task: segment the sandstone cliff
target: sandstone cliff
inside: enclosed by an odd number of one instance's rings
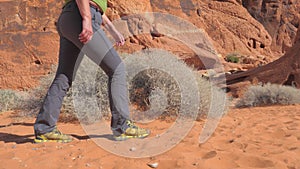
[[[299,88],[300,86],[300,29],[298,29],[296,37],[291,48],[289,48],[285,54],[277,60],[266,65],[249,70],[245,72],[234,74],[228,75],[226,79],[227,79],[228,89],[232,92],[233,96],[239,97],[243,94],[243,90],[245,90],[247,85],[260,82],[265,83],[273,83],[292,86]]]
[[[14,0],[10,1],[4,0],[0,0],[0,77],[0,88],[10,88],[25,89],[36,85],[40,78],[51,70],[51,65],[57,63],[58,39],[54,24],[58,15],[61,4],[56,1],[32,1]]]
[[[233,68],[244,69],[268,63],[278,58],[291,45],[291,41],[295,38],[295,31],[300,22],[296,19],[299,15],[299,3],[295,0],[275,0],[271,1],[263,0],[252,1],[248,0],[205,0],[201,1],[193,0],[178,1],[168,0],[134,0],[130,1],[122,0],[109,0],[109,8],[106,14],[113,20],[133,14],[147,12],[158,12],[171,14],[179,17],[193,24],[204,31],[210,38],[217,51],[224,58],[229,54],[235,52],[251,60],[243,65],[223,63],[227,70]],[[50,0],[39,1],[35,0],[26,1],[22,0],[0,0],[0,68],[0,88],[12,88],[25,89],[37,85],[39,78],[51,71],[51,64],[57,64],[58,46],[58,37],[55,27],[55,22],[58,16],[63,3],[62,1]],[[141,36],[127,37],[125,46],[117,49],[120,52],[132,52],[147,48],[158,47],[172,52],[192,66],[195,66],[198,70],[205,68],[193,51],[183,44],[173,39],[163,36],[158,36],[149,34],[145,34]]]
[[[294,39],[296,35],[297,29],[299,26],[300,2],[300,1],[296,0],[243,0],[242,3],[244,7],[248,10],[251,15],[261,23],[272,37],[272,42],[271,49],[276,52],[280,54],[284,53],[288,48],[292,46]]]

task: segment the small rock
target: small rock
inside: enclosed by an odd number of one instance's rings
[[[86,167],[91,167],[91,164],[87,163],[86,162]]]
[[[197,15],[200,16],[201,16],[201,11],[202,13],[201,9],[197,9]]]
[[[56,149],[63,149],[63,147],[61,146],[56,146]]]
[[[155,160],[155,157],[150,157],[150,160],[153,160],[151,161]]]
[[[232,143],[236,140],[232,139],[227,142]]]
[[[133,152],[134,151],[137,149],[135,147],[131,147],[129,150]]]
[[[158,167],[158,163],[156,162],[154,163],[148,163],[148,166],[152,168],[157,168]]]

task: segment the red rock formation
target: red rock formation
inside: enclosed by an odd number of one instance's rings
[[[46,74],[51,70],[51,65],[57,62],[58,38],[55,28],[54,23],[58,15],[57,5],[58,6],[63,4],[55,1],[36,1],[38,0],[29,1],[17,0],[7,1],[0,0],[0,69],[0,88],[26,89],[36,85],[41,77]]]
[[[272,61],[276,58],[270,48],[272,42],[272,38],[269,34],[259,22],[255,20],[241,4],[234,1],[209,1],[211,0],[201,1],[190,0],[182,1],[176,1],[166,0],[162,1],[158,0],[142,1],[135,2],[132,0],[130,5],[121,2],[115,3],[111,2],[110,15],[111,18],[117,18],[135,13],[150,12],[157,12],[166,13],[177,16],[195,25],[200,29],[203,29],[209,36],[216,49],[224,58],[231,53],[236,53],[250,59],[250,64],[255,63],[256,65]],[[133,50],[132,45],[137,50],[145,48],[155,47],[159,47],[173,52],[190,64],[199,69],[204,69],[203,65],[197,56],[184,45],[164,36],[160,37],[152,37],[150,34],[131,38],[131,40],[135,45],[131,43],[120,49],[120,51]],[[247,68],[252,66],[247,65],[241,66],[224,62],[225,69],[238,68]],[[134,4],[137,4],[141,10],[129,7]],[[178,52],[178,48],[184,49]],[[172,47],[173,44],[176,47]]]
[[[55,23],[61,8],[63,1],[49,0],[40,1],[36,0],[27,1],[23,0],[0,0],[0,84],[0,88],[13,88],[24,89],[32,87],[38,84],[38,80],[49,72],[52,64],[57,64],[58,44],[58,37],[55,27]],[[224,57],[229,53],[236,52],[242,55],[260,63],[272,61],[279,56],[273,53],[272,48],[279,42],[274,42],[275,36],[267,31],[261,23],[254,19],[244,7],[247,1],[223,0],[205,0],[201,1],[195,0],[176,1],[172,0],[109,0],[109,8],[107,13],[110,18],[114,19],[133,14],[147,12],[157,12],[168,13],[179,17],[195,25],[200,29],[204,30],[209,36],[217,51]],[[128,37],[125,47],[118,48],[118,52],[132,52],[146,48],[157,47],[173,52],[180,58],[199,69],[204,69],[203,65],[193,51],[187,46],[171,38],[164,36],[160,36],[159,32],[155,34],[145,34],[141,36]],[[240,65],[223,63],[229,68],[236,67],[242,67]],[[272,6],[266,6],[267,11],[271,10]],[[241,68],[250,67],[252,65],[246,65]],[[286,30],[290,24],[286,24]]]
[[[291,85],[300,88],[300,29],[298,29],[297,35],[294,44],[286,53],[286,54],[277,60],[264,66],[255,68],[248,71],[236,74],[228,75],[226,79],[227,79],[228,88],[233,91],[235,91],[234,96],[239,97],[241,93],[237,88],[241,88],[245,89],[245,86],[242,85],[247,84],[260,82],[267,83],[274,83],[284,85]]]
[[[281,54],[285,52],[288,48],[292,46],[294,40],[296,35],[297,29],[299,26],[299,19],[298,21],[300,10],[300,0],[242,0],[242,5],[246,8],[254,18],[258,20],[266,29],[272,37],[272,42],[271,49]]]

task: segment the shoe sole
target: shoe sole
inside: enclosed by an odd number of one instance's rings
[[[64,143],[68,143],[72,141],[73,140],[48,140],[34,139],[34,143],[42,143],[51,142]]]
[[[139,136],[123,136],[125,137],[117,136],[119,137],[114,136],[114,139],[117,141],[124,141],[130,139],[136,138],[141,139],[143,139],[150,135],[150,133],[147,134]]]

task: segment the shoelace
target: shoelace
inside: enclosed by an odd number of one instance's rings
[[[133,123],[135,122],[133,122],[129,120],[128,119],[127,124],[129,127],[138,129],[140,128]]]
[[[53,131],[56,135],[57,134],[62,135],[62,134],[59,130],[55,128]]]

